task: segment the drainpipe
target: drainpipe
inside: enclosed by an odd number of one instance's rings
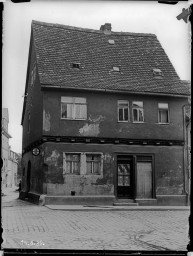
[[[183,105],[182,110],[183,108],[183,124],[184,140],[184,153],[183,151],[184,155],[183,163],[184,179],[184,189],[186,196],[187,201],[187,205],[189,205],[189,194],[187,190],[186,176],[187,164],[188,159],[187,161],[188,156],[187,151],[187,133],[186,128],[185,113],[185,108],[190,105]],[[188,178],[189,176],[189,169],[188,171]]]

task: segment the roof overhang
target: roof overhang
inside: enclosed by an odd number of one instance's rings
[[[138,92],[130,90],[121,90],[115,89],[117,90],[109,89],[104,89],[88,88],[84,88],[70,87],[55,85],[49,85],[41,84],[42,91],[43,90],[55,89],[60,90],[68,90],[85,91],[94,91],[98,92],[115,93],[133,94],[143,95],[158,96],[176,97],[183,98],[188,98],[189,96],[190,95],[180,94],[173,94],[165,93],[143,92],[145,91]]]

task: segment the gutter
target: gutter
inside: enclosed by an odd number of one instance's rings
[[[109,89],[105,89],[87,88],[69,87],[65,87],[56,85],[56,86],[41,84],[41,86],[42,90],[47,89],[57,89],[68,90],[91,91],[102,92],[119,93],[137,94],[144,95],[162,96],[175,97],[184,98],[188,98],[189,96],[190,95],[180,94],[171,94],[163,93],[143,92],[137,92],[126,90],[122,90],[116,89],[118,90]]]
[[[187,189],[186,177],[187,175],[188,173],[188,178],[189,176],[189,170],[190,172],[189,168],[187,173],[186,175],[186,172],[188,164],[188,160],[187,145],[187,132],[186,128],[185,113],[185,108],[190,105],[187,104],[182,106],[183,114],[183,124],[184,140],[184,153],[183,151],[184,155],[183,164],[184,180],[184,190],[187,197],[187,203],[189,206],[189,201],[190,197],[189,193]],[[189,178],[187,179],[189,180]]]

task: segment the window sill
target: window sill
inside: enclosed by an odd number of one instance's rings
[[[159,125],[169,125],[169,123],[156,123]]]
[[[131,121],[116,121],[119,123],[129,123]]]
[[[138,124],[142,124],[146,122],[142,121],[134,121],[131,123]]]

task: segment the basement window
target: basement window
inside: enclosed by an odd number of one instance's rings
[[[163,72],[159,69],[153,69],[153,77],[158,78],[163,78]]]

